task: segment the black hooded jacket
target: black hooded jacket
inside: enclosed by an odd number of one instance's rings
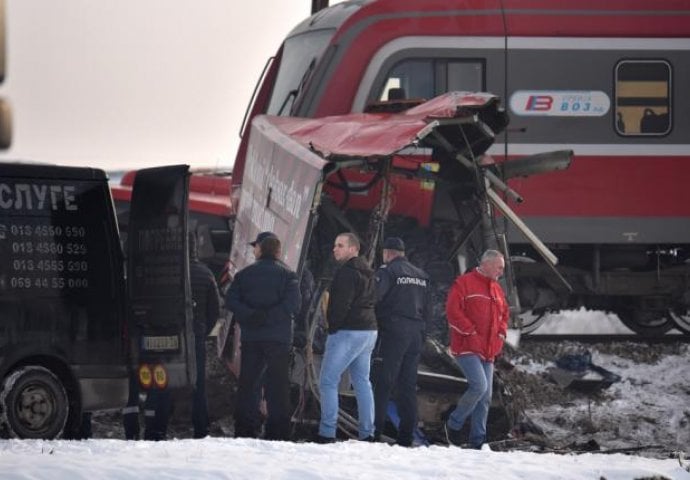
[[[361,257],[353,257],[345,263],[336,271],[329,289],[329,302],[327,314],[329,333],[334,333],[340,330],[376,330],[377,326],[374,307],[376,302],[376,286],[374,276],[374,272]]]

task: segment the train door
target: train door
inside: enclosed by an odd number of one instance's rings
[[[134,359],[138,364],[139,383],[144,390],[183,387],[194,383],[196,378],[188,249],[187,227],[188,223],[188,165],[172,166],[139,170],[134,181],[127,239],[127,284],[129,303],[129,321]]]

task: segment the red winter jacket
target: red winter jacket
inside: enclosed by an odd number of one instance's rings
[[[449,326],[450,340],[450,353],[455,356],[473,353],[479,355],[484,361],[493,361],[502,349],[508,325],[509,308],[503,291],[499,283],[481,274],[476,269],[466,274],[457,277],[449,292],[446,304],[446,313]]]

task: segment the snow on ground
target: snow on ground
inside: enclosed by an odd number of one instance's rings
[[[328,445],[308,443],[270,442],[258,440],[209,438],[201,440],[181,440],[160,442],[109,440],[65,441],[0,441],[0,477],[4,479],[100,479],[237,479],[335,480],[372,479],[435,479],[512,480],[571,479],[594,480],[670,479],[679,480],[690,479],[690,473],[682,468],[676,459],[661,460],[615,454],[611,455],[567,455],[463,450],[455,447],[438,446],[410,449],[400,447],[351,441]]]
[[[603,450],[622,448],[639,448],[639,455],[662,457],[675,450],[684,450],[687,454],[690,441],[690,345],[682,342],[652,345],[641,342],[619,342],[587,344],[563,341],[547,343],[522,343],[511,360],[519,371],[531,375],[526,381],[530,390],[524,410],[530,420],[543,429],[550,443],[563,446],[594,441]],[[592,363],[622,377],[620,381],[603,390],[587,394],[570,391],[555,386],[549,372],[555,367],[554,360],[565,353],[581,353],[588,350],[592,356]],[[615,315],[582,309],[551,314],[533,334],[632,334]]]
[[[690,347],[686,344],[667,347],[668,352],[662,356],[652,355],[642,346],[625,343],[609,347],[612,353],[604,353],[592,348],[592,363],[620,376],[621,380],[603,390],[590,394],[572,393],[553,403],[545,402],[527,406],[526,415],[543,429],[550,441],[558,445],[583,444],[593,439],[604,450],[619,448],[640,448],[640,455],[660,455],[675,450],[686,450],[690,442],[690,370],[688,364],[690,357]],[[548,378],[550,368],[554,367],[553,362],[541,362],[531,359],[526,362],[517,364],[517,369],[530,374]],[[537,401],[540,395],[532,395]]]
[[[690,346],[682,343],[654,351],[643,344],[624,342],[617,345],[592,348],[592,362],[623,377],[598,396],[569,395],[565,403],[560,399],[551,403],[535,395],[537,404],[528,405],[527,414],[551,439],[564,444],[594,439],[604,449],[664,443],[663,458],[646,458],[644,450],[635,455],[593,453],[564,455],[552,453],[477,451],[437,445],[410,449],[394,446],[350,441],[327,445],[225,438],[179,439],[158,442],[94,439],[83,441],[0,440],[0,479],[159,479],[282,479],[291,480],[348,479],[414,479],[533,480],[552,479],[615,480],[652,479],[690,480],[690,461],[667,457],[673,449],[689,454],[690,434]],[[615,316],[581,310],[551,316],[545,326],[558,324],[559,333],[581,329],[590,333],[628,333]],[[555,392],[559,389],[545,381],[558,345],[535,346],[524,343],[518,353],[525,360],[515,362],[517,372],[537,379],[533,388]]]
[[[545,334],[552,335],[571,334],[576,335],[589,334],[593,335],[608,334],[633,335],[635,333],[622,323],[615,314],[599,311],[588,310],[583,307],[578,310],[566,310],[555,313],[547,313],[543,324],[536,329],[532,334],[535,335]],[[681,334],[677,329],[672,329],[668,334]]]

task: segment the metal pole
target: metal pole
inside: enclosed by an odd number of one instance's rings
[[[329,0],[312,0],[312,2],[311,13],[314,14],[323,9],[327,8],[329,5]]]

